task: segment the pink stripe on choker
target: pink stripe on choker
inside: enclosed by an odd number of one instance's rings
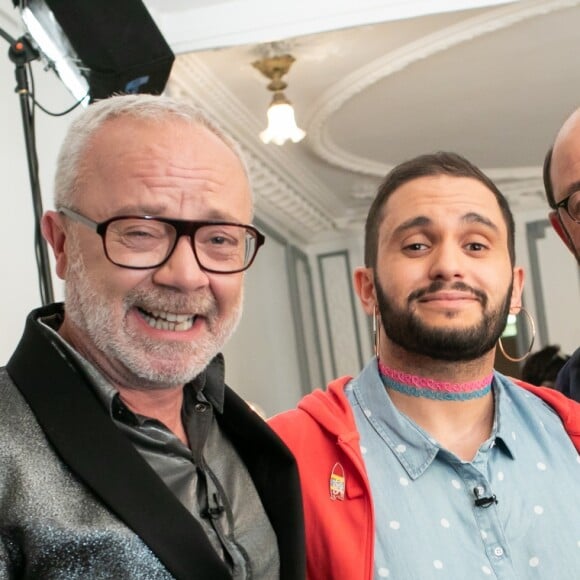
[[[378,367],[381,377],[387,386],[399,391],[416,396],[423,396],[431,398],[452,399],[462,400],[480,397],[489,392],[493,377],[493,373],[480,380],[461,383],[455,383],[439,381],[432,379],[409,374],[391,368],[378,361]]]

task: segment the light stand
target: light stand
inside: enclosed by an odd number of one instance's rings
[[[47,246],[41,232],[41,219],[43,212],[38,167],[34,126],[34,119],[30,106],[30,93],[28,83],[28,77],[26,68],[30,62],[39,58],[39,53],[34,48],[26,35],[16,40],[0,30],[1,35],[11,44],[8,52],[10,60],[15,64],[16,92],[19,94],[26,148],[35,222],[34,228],[35,250],[37,263],[42,304],[46,305],[54,301],[51,273]]]

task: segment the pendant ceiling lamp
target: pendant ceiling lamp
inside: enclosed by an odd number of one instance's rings
[[[260,135],[261,140],[266,144],[271,143],[282,146],[288,139],[295,143],[304,138],[305,132],[297,126],[293,107],[283,92],[287,87],[287,83],[281,79],[287,74],[292,64],[295,60],[290,54],[265,58],[251,64],[271,81],[266,87],[273,92],[273,98],[267,112],[268,126]]]

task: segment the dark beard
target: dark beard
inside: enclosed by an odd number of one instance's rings
[[[383,290],[375,274],[374,280],[382,323],[385,333],[390,340],[407,351],[434,359],[454,362],[476,360],[493,349],[504,330],[510,306],[513,278],[503,301],[494,311],[487,311],[487,296],[480,291],[472,288],[461,282],[454,283],[447,289],[470,292],[479,299],[483,313],[481,322],[469,328],[458,329],[452,328],[435,328],[425,325],[417,315],[410,310],[411,303],[422,296],[442,290],[447,285],[442,281],[435,281],[429,287],[411,293],[407,301],[407,309],[403,310],[397,308]]]

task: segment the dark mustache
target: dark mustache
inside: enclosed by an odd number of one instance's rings
[[[408,296],[408,303],[414,300],[420,299],[426,295],[438,292],[445,289],[448,290],[454,290],[469,293],[473,295],[485,306],[487,302],[487,297],[485,293],[462,282],[458,281],[448,286],[443,280],[436,280],[429,285],[428,287],[415,290]]]

